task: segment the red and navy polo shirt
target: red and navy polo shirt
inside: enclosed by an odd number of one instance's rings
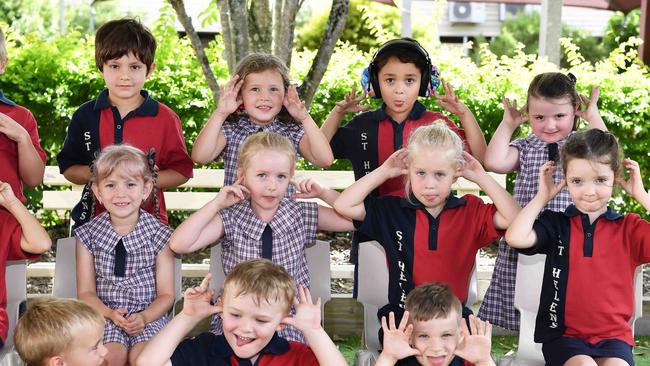
[[[358,230],[381,244],[386,252],[389,272],[389,301],[391,305],[398,306],[403,309],[407,294],[418,285],[434,281],[447,284],[463,304],[467,300],[468,286],[477,251],[502,236],[504,232],[494,227],[494,215],[497,208],[492,204],[486,204],[478,196],[466,195],[460,198],[450,195],[442,211],[437,217],[433,217],[413,195],[409,199],[393,196],[367,197],[364,203],[366,215],[362,223],[354,222]]]
[[[588,215],[579,211],[574,205],[570,205],[564,212],[544,211],[535,222],[533,228],[537,236],[537,241],[533,247],[518,252],[529,255],[541,253],[547,255],[535,332],[535,342],[542,343],[564,336],[575,337],[594,344],[606,339],[619,339],[633,346],[634,342],[629,323],[634,311],[634,275],[636,267],[650,261],[650,224],[637,214],[620,215],[610,208],[591,224]]]
[[[12,140],[4,134],[0,132],[0,168],[0,181],[9,183],[15,195],[21,202],[25,203],[26,199],[23,193],[23,189],[18,166],[19,159],[18,154],[18,146],[16,142]],[[37,123],[32,113],[27,109],[16,104],[4,96],[0,90],[0,112],[6,115],[14,120],[24,128],[28,133],[33,145],[43,162],[47,159],[45,152],[40,145],[37,127]]]
[[[330,143],[335,159],[350,159],[354,170],[355,180],[358,180],[381,165],[392,153],[406,145],[411,134],[418,127],[429,124],[437,120],[444,120],[450,129],[459,135],[464,143],[466,151],[470,152],[463,130],[459,128],[443,114],[438,112],[427,111],[425,106],[417,100],[407,119],[401,123],[394,121],[385,111],[385,103],[377,110],[362,113],[354,117],[346,126],[339,128]],[[404,196],[404,185],[402,176],[386,180],[372,195],[385,195]]]
[[[181,365],[196,366],[253,366],[251,360],[237,357],[223,334],[217,335],[207,331],[194,338],[185,340],[178,345],[171,358],[172,365],[177,366]],[[319,364],[313,352],[307,345],[297,342],[284,340],[276,333],[269,342],[262,350],[254,366],[319,366]]]
[[[191,179],[193,163],[187,151],[179,117],[167,106],[151,98],[147,91],[142,90],[141,94],[145,100],[140,106],[122,118],[117,108],[111,105],[108,98],[108,89],[104,89],[96,99],[86,102],[74,113],[68,126],[68,132],[61,151],[57,156],[58,165],[62,173],[73,165],[89,165],[94,161],[96,152],[100,149],[113,144],[128,143],[147,153],[152,148],[156,150],[156,163],[160,170],[172,169]],[[163,222],[167,222],[163,193],[158,189],[159,213]],[[153,212],[153,204],[150,200],[144,207],[148,212]],[[104,211],[104,207],[97,207],[96,215]]]
[[[419,362],[415,356],[411,356],[404,359],[398,361],[394,366],[421,366]],[[447,366],[474,366],[474,364],[459,357],[455,356],[452,360]]]

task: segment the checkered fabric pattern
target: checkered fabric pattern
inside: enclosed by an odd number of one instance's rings
[[[517,252],[509,246],[501,238],[499,249],[491,282],[480,308],[478,316],[484,320],[488,320],[494,325],[513,330],[519,330],[519,314],[514,305],[515,282],[517,265]],[[547,144],[532,134],[526,137],[512,141],[509,145],[519,149],[519,166],[515,183],[514,199],[523,207],[529,203],[537,193],[540,167],[548,161],[548,149]],[[562,212],[572,203],[566,186],[554,199],[550,201],[544,209]],[[553,176],[554,183],[559,183],[563,178],[563,174],[559,165]],[[561,149],[565,142],[566,138],[558,142],[558,147]]]
[[[259,126],[252,122],[246,117],[242,117],[236,122],[227,121],[223,123],[222,130],[226,139],[226,145],[221,154],[224,164],[224,185],[232,185],[236,180],[236,173],[240,146],[246,138],[255,133],[265,131],[276,133],[289,138],[297,152],[300,141],[304,134],[304,130],[301,124],[297,123],[285,123],[281,121],[276,117],[271,123],[263,126]],[[296,190],[290,184],[287,197]]]
[[[156,297],[155,267],[157,255],[167,243],[172,232],[170,228],[152,215],[141,209],[138,223],[128,235],[122,237],[114,230],[110,222],[109,213],[105,212],[75,230],[75,235],[94,257],[97,295],[108,308],[115,309],[121,307],[127,308],[130,313],[140,312],[149,306]],[[127,254],[125,277],[118,277],[114,275],[115,247],[121,237]]]
[[[167,314],[164,316],[146,325],[142,332],[134,336],[130,336],[123,330],[117,326],[110,320],[106,320],[103,336],[103,344],[112,343],[119,343],[125,346],[129,351],[135,344],[148,341],[154,336],[167,324],[168,320]]]
[[[304,248],[315,241],[318,221],[318,205],[313,202],[297,201],[285,198],[281,202],[275,215],[269,224],[273,232],[273,250],[272,261],[277,264],[282,265],[294,279],[297,285],[309,288],[310,282],[309,272]],[[225,233],[222,243],[222,262],[225,273],[228,274],[238,263],[249,260],[262,258],[262,234],[267,224],[257,217],[250,206],[250,200],[246,200],[220,211],[221,218],[223,222]],[[302,336],[294,329],[288,327],[279,334],[284,338],[303,342]],[[216,320],[211,328],[216,335],[221,333],[220,322],[217,326]]]

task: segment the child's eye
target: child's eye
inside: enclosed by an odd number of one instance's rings
[[[598,177],[596,180],[597,183],[602,184],[607,183],[609,181],[607,177]]]
[[[271,87],[270,89],[272,92],[276,92],[280,91],[280,88],[275,87]]]
[[[266,173],[258,173],[257,176],[259,178],[266,178]]]
[[[232,316],[230,317],[236,318],[240,318],[241,316],[240,314],[234,313],[229,314]]]
[[[108,183],[104,185],[106,186],[105,187],[109,188],[113,188],[115,185],[112,183]]]
[[[253,87],[249,89],[254,92],[258,92],[259,90],[259,88],[257,87]]]
[[[287,175],[281,174],[279,175],[278,176],[279,179],[283,179],[283,180],[287,178]]]
[[[417,338],[423,339],[427,339],[430,337],[426,334],[421,334],[417,336],[419,337]]]
[[[261,324],[265,324],[269,322],[268,320],[264,319],[256,319],[257,322]]]
[[[395,81],[394,80],[393,78],[386,78],[385,81],[386,83],[391,84]]]
[[[140,65],[133,65],[130,67],[134,70],[139,70],[143,67]]]
[[[135,187],[137,184],[134,182],[130,182],[126,185],[128,185],[128,187]]]
[[[442,338],[447,338],[452,337],[452,334],[448,333],[446,333],[442,335]]]
[[[426,175],[427,174],[423,171],[418,171],[417,170],[416,175],[421,177]]]
[[[407,84],[411,84],[415,83],[416,80],[413,78],[407,78],[406,81]]]
[[[572,184],[576,184],[576,185],[581,183],[581,179],[575,178],[571,179],[570,178],[570,183]]]
[[[436,172],[436,177],[442,178],[446,176],[446,173],[442,172]]]

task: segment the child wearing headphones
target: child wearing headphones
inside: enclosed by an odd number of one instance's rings
[[[404,146],[412,132],[419,127],[442,119],[450,129],[460,136],[466,150],[482,163],[486,147],[485,139],[471,111],[455,94],[450,85],[442,79],[445,95],[441,96],[436,94],[435,90],[441,83],[438,77],[439,72],[437,67],[433,65],[427,52],[416,40],[408,38],[390,40],[378,48],[362,77],[363,94],[356,98],[354,90],[336,105],[321,128],[324,134],[329,139],[335,159],[351,160],[356,181],[376,169],[387,160],[389,156]],[[404,185],[401,177],[396,177],[381,184],[371,195],[376,196],[393,195],[404,196]],[[345,113],[352,113],[367,110],[368,106],[359,104],[367,94],[384,100],[379,109],[358,114],[346,126],[338,128]],[[440,106],[449,112],[459,117],[462,129],[440,112],[427,111],[424,105],[417,100],[418,96],[425,97],[435,96]],[[356,254],[358,250],[358,243],[366,240],[355,233],[351,254],[351,262],[356,263]]]

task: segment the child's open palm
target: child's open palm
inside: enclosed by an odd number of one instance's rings
[[[9,183],[4,182],[0,181],[0,204],[4,207],[8,207],[9,204],[15,201],[18,201]]]
[[[291,84],[288,88],[287,92],[284,99],[283,104],[292,117],[296,120],[302,123],[306,120],[309,115],[305,105],[305,102],[301,100],[298,94],[296,84]]]
[[[219,304],[213,305],[211,304],[211,300],[216,290],[209,288],[209,282],[211,277],[211,273],[208,273],[204,278],[199,286],[189,288],[185,291],[184,296],[183,308],[182,313],[188,316],[201,319],[214,314],[222,312],[222,308]]]
[[[528,120],[527,114],[526,116],[523,110],[517,108],[517,100],[510,100],[504,97],[503,100],[504,113],[503,118],[503,122],[508,124],[515,128],[516,128]]]
[[[461,331],[461,339],[454,353],[463,359],[477,365],[485,365],[492,364],[491,353],[491,323],[483,321],[471,314],[469,317],[470,328],[468,330],[467,322],[461,321],[462,326]]]
[[[441,83],[443,86],[445,93],[444,95],[439,95],[436,91],[435,95],[437,102],[440,107],[453,114],[457,116],[461,116],[469,111],[468,107],[459,99],[451,85],[443,79],[441,79]]]
[[[298,289],[298,298],[294,302],[296,312],[293,317],[289,316],[282,320],[283,323],[294,327],[303,333],[312,330],[317,330],[321,328],[321,301],[320,297],[314,304],[309,289],[299,286]]]
[[[407,157],[407,151],[404,147],[392,153],[388,158],[380,167],[387,178],[391,178],[403,175],[408,173],[406,161]]]
[[[635,161],[631,159],[627,158],[623,161],[624,168],[629,172],[629,178],[626,180],[622,178],[616,178],[617,183],[623,187],[631,196],[638,200],[640,196],[641,197],[647,194],[643,184],[643,180],[641,176],[639,164]]]
[[[480,175],[485,174],[485,170],[479,161],[470,154],[464,150],[463,154],[464,162],[462,166],[462,169],[461,173],[463,177],[475,183]]]
[[[240,81],[239,75],[234,75],[227,83],[227,84],[220,89],[220,93],[217,107],[217,111],[221,113],[225,116],[227,116],[234,112],[238,109],[242,102],[242,100],[239,94],[240,90],[243,85],[244,81],[242,78]]]
[[[537,194],[542,196],[545,200],[547,202],[557,195],[566,184],[566,180],[564,179],[560,182],[558,184],[554,184],[553,175],[557,167],[554,161],[548,161],[540,167],[539,185]]]
[[[408,324],[409,312],[405,311],[398,327],[395,323],[395,316],[393,312],[389,312],[389,318],[388,323],[385,316],[381,318],[381,323],[384,334],[382,353],[397,360],[403,359],[408,357],[420,355],[420,352],[416,349],[412,348],[409,342],[413,329],[413,324]]]
[[[345,99],[336,103],[335,110],[339,113],[343,114],[348,113],[355,113],[363,111],[367,111],[371,106],[367,104],[362,105],[361,102],[366,98],[367,94],[365,91],[359,96],[356,96],[356,89],[354,86],[349,94],[348,92],[345,96]]]

